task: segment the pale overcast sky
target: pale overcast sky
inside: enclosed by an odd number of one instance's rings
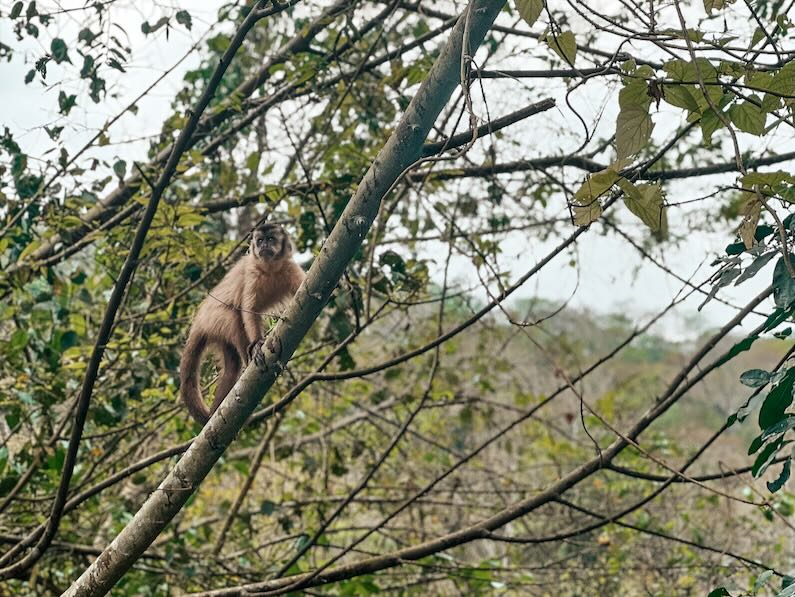
[[[522,290],[520,297],[539,296],[561,302],[575,295],[570,304],[601,312],[622,311],[632,315],[651,313],[666,305],[679,291],[682,284],[641,259],[633,249],[613,235],[603,236],[601,226],[595,226],[577,246],[577,269],[568,265],[570,254],[559,257],[558,267],[548,268]],[[79,148],[108,118],[112,117],[181,58],[208,30],[222,1],[210,0],[182,4],[193,16],[192,32],[176,25],[169,35],[144,36],[139,28],[143,20],[156,21],[164,12],[145,3],[146,9],[121,3],[112,6],[112,19],[125,29],[134,52],[125,74],[120,76],[119,96],[94,105],[84,96],[70,115],[81,127],[62,134],[69,153]],[[26,86],[22,79],[35,60],[49,50],[49,37],[17,43],[13,38],[8,20],[0,18],[0,40],[18,50],[10,63],[0,63],[0,105],[4,106],[2,124],[9,127],[24,150],[36,157],[52,145],[39,126],[58,122],[56,97],[60,89],[79,88],[80,81],[64,81],[58,65],[48,64],[48,83],[64,83],[46,88],[38,80]],[[157,133],[164,118],[170,114],[170,103],[186,70],[197,66],[197,55],[191,55],[139,103],[139,114],[125,116],[111,130],[111,144],[95,154],[112,161],[118,156],[129,161],[145,157],[145,136]],[[696,234],[679,244],[667,243],[654,253],[681,276],[689,278],[702,265],[692,280],[700,282],[710,274],[709,260],[702,264],[705,255],[719,254],[732,239],[731,233]],[[703,298],[698,295],[679,309],[680,319],[670,319],[658,331],[675,338],[691,337],[706,327],[722,324],[735,311],[713,300],[698,317],[696,308]],[[557,242],[539,242],[527,233],[510,234],[501,265],[520,275]],[[594,97],[590,91],[585,95],[575,93],[570,100],[585,116],[602,114],[598,132],[609,136],[615,124],[615,98]],[[527,128],[528,139],[542,141],[552,138],[560,123],[573,121],[558,93],[558,108],[519,125]],[[515,81],[485,81],[492,119],[516,107]],[[698,197],[718,181],[732,182],[734,174],[667,184],[669,202],[679,202]],[[742,304],[770,283],[772,263],[759,276],[739,287],[722,290],[720,297]],[[658,137],[680,124],[681,113],[662,105],[654,117]],[[546,48],[536,48],[528,55],[516,56],[499,64],[504,68],[538,68],[540,63],[532,63],[533,52],[545,52]],[[466,259],[454,259],[454,274],[467,284],[478,281]],[[674,235],[685,231],[683,220],[689,211],[684,208],[669,209],[669,223]],[[79,11],[72,13],[67,29],[60,33],[66,40],[74,39],[81,26]],[[543,148],[531,149],[526,156],[503,154],[501,159],[508,160],[545,154]],[[640,233],[643,227],[624,212],[622,219]],[[741,134],[743,148],[753,147],[754,139]],[[64,8],[84,5],[82,0],[59,3]],[[11,2],[2,1],[0,10],[7,15]],[[40,13],[53,3],[38,2]],[[69,50],[73,60],[81,60],[74,49]],[[536,100],[545,96],[534,89]],[[432,254],[443,254],[431,247]]]

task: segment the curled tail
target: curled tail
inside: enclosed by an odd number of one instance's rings
[[[207,338],[202,334],[190,334],[183,351],[180,363],[180,395],[189,412],[197,421],[203,425],[210,419],[210,411],[202,399],[200,387],[199,372],[202,356],[207,344]]]

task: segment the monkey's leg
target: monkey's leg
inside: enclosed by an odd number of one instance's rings
[[[223,370],[217,385],[215,396],[210,412],[213,413],[218,407],[234,385],[241,371],[242,362],[239,354],[236,348],[229,344],[222,344]]]
[[[249,343],[244,323],[242,317],[238,313],[235,323],[235,333],[232,341],[242,363],[246,365],[249,361]]]

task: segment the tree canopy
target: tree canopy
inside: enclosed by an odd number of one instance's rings
[[[0,139],[0,585],[13,595],[275,595],[298,591],[319,594],[795,595],[791,543],[795,497],[788,489],[795,431],[792,323],[795,316],[795,173],[795,48],[790,37],[792,1],[778,0],[636,2],[280,0],[193,6],[119,0],[68,3],[24,1],[0,3],[0,65],[7,102]],[[282,222],[308,278],[281,314],[267,319],[266,347],[204,429],[179,404],[179,359],[195,307],[247,248],[251,229],[264,220]],[[208,359],[202,371],[203,394],[212,395],[218,367]]]

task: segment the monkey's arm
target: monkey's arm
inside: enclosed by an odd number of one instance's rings
[[[294,267],[290,272],[288,280],[289,296],[290,298],[295,295],[295,294],[302,283],[306,276],[306,275],[302,268],[298,265],[294,263]]]
[[[243,291],[242,304],[242,319],[247,341],[250,346],[257,342],[262,340],[262,319],[261,315],[258,311],[257,296],[257,289],[253,286],[252,282],[248,279]]]

